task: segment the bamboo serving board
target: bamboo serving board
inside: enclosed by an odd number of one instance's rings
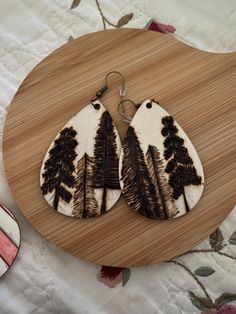
[[[34,68],[24,81],[16,93],[9,110],[4,131],[3,147],[5,168],[11,190],[21,210],[30,223],[49,241],[69,253],[91,262],[113,266],[140,266],[156,263],[170,259],[185,252],[210,235],[224,219],[233,207],[235,200],[235,174],[232,170],[235,163],[235,113],[236,55],[231,53],[225,54],[217,54],[200,51],[180,42],[171,36],[149,31],[130,29],[119,29],[93,33],[74,40],[55,51]],[[145,218],[131,210],[122,196],[110,211],[103,216],[90,219],[76,219],[65,216],[51,209],[45,201],[40,189],[39,175],[42,162],[49,145],[63,125],[89,102],[99,88],[103,85],[105,75],[112,70],[121,71],[125,76],[128,89],[126,96],[136,102],[140,102],[145,99],[155,97],[163,108],[175,118],[189,136],[198,152],[203,165],[205,176],[205,186],[203,196],[195,208],[185,216],[174,220],[158,221]],[[128,127],[117,112],[119,78],[114,76],[109,82],[110,88],[101,100],[111,114],[122,140]]]

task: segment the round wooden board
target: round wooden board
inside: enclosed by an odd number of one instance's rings
[[[18,204],[28,221],[49,241],[67,252],[91,262],[114,266],[141,266],[167,260],[185,252],[204,239],[220,224],[234,206],[235,174],[232,170],[235,163],[235,126],[233,112],[235,100],[236,68],[236,54],[216,54],[199,51],[180,42],[171,36],[149,31],[130,29],[119,29],[93,33],[74,40],[58,49],[36,66],[23,82],[15,96],[10,107],[4,131],[4,154],[5,168],[11,190]],[[200,156],[205,172],[205,187],[204,194],[197,206],[187,216],[169,221],[154,221],[137,214],[130,209],[122,197],[111,211],[103,216],[89,220],[79,220],[67,217],[51,209],[42,196],[39,184],[39,176],[42,160],[49,145],[62,126],[78,111],[85,106],[103,84],[105,75],[112,70],[118,70],[124,74],[128,88],[127,97],[137,102],[153,97],[179,122],[194,144]],[[110,81],[110,88],[101,100],[110,112],[123,139],[127,126],[117,112],[119,78],[114,76]]]

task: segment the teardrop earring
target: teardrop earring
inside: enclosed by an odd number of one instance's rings
[[[126,122],[130,122],[122,147],[119,165],[119,172],[121,189],[123,194],[131,208],[142,215],[152,219],[166,219],[179,217],[187,213],[196,205],[200,198],[203,190],[203,182],[204,178],[203,169],[198,155],[193,145],[188,137],[181,127],[154,99],[151,100],[147,99],[140,106],[129,100],[122,100],[118,107],[119,114],[124,117]],[[132,103],[138,109],[133,119],[125,114],[124,105],[127,101]]]
[[[44,158],[40,174],[40,185],[45,199],[49,205],[59,212],[65,215],[78,218],[89,218],[98,216],[107,212],[117,201],[121,195],[119,180],[118,169],[121,144],[119,135],[110,115],[103,104],[99,100],[108,88],[108,77],[113,74],[118,74],[122,80],[122,84],[119,91],[120,96],[124,96],[126,91],[124,78],[120,72],[112,71],[106,75],[105,84],[96,94],[92,101],[87,105],[73,117],[69,121],[62,129],[50,146]]]

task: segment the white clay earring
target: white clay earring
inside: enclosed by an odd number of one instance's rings
[[[154,99],[148,100],[139,105],[134,104],[131,100],[122,100],[119,105],[119,112],[130,124],[128,128],[127,133],[122,145],[119,166],[120,181],[122,192],[129,205],[133,210],[142,215],[152,219],[166,219],[179,217],[187,213],[196,205],[200,198],[203,191],[203,184],[204,178],[203,169],[198,155],[193,145],[188,137],[181,127]],[[124,103],[130,101],[138,109],[132,120],[124,114]]]

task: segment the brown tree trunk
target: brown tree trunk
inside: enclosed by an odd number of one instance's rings
[[[105,213],[106,211],[106,196],[107,192],[105,187],[104,186],[103,193],[102,201],[101,210],[101,214]]]
[[[186,211],[187,212],[191,211],[190,210],[189,205],[188,205],[185,193],[185,189],[183,193],[184,200]]]
[[[59,201],[59,192],[60,184],[57,184],[55,188],[55,192],[53,204],[53,208],[56,210],[57,210]]]

